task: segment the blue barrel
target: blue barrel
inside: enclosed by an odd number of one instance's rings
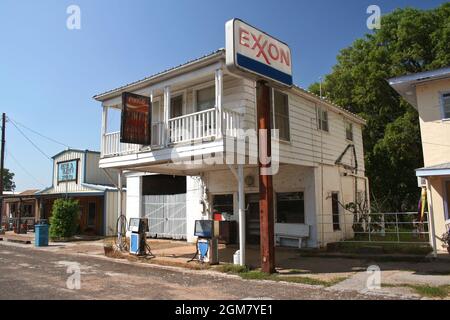
[[[36,224],[35,227],[35,246],[38,247],[48,246],[49,230],[49,225],[47,224]]]

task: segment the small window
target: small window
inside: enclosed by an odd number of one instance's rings
[[[170,111],[171,118],[173,118],[178,117],[182,115],[183,99],[183,95],[178,95],[171,98]]]
[[[290,141],[290,133],[289,114],[289,110],[288,95],[274,89],[272,91],[273,95],[271,113],[270,117],[271,123],[271,128],[279,130],[279,139],[286,141]]]
[[[304,196],[303,192],[295,192],[293,193],[277,193],[276,196],[277,203],[276,204],[277,211],[276,214],[277,219],[277,223],[286,223],[301,224],[305,223],[304,200]]]
[[[91,227],[95,226],[96,209],[96,205],[95,202],[90,202],[88,208],[88,219],[87,223],[89,227]]]
[[[446,119],[450,119],[450,93],[445,93],[441,95],[442,110],[443,118]]]
[[[202,111],[216,107],[215,106],[215,86],[211,86],[211,87],[204,88],[196,91],[196,103],[197,111]]]
[[[339,200],[339,195],[337,192],[333,192],[332,195],[332,214],[333,230],[336,231],[340,230],[340,219]]]
[[[224,195],[214,195],[213,202],[213,211],[216,212],[223,214],[233,215],[234,213],[233,200],[233,194],[228,194]]]
[[[328,114],[327,110],[321,107],[318,107],[318,128],[321,130],[329,132],[328,118]]]
[[[346,139],[351,140],[349,141],[353,141],[353,124],[347,121],[345,123]]]

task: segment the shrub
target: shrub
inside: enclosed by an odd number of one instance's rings
[[[80,208],[78,200],[68,199],[56,199],[53,205],[52,211],[52,215],[50,219],[50,238],[54,239],[63,238],[70,238],[75,234],[79,224],[79,218]]]

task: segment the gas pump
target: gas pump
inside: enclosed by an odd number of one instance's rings
[[[130,254],[141,256],[145,256],[154,257],[148,244],[146,240],[146,234],[149,230],[148,223],[148,218],[131,218],[129,225],[129,231],[131,231],[130,238]]]
[[[214,220],[196,220],[195,223],[195,227],[194,234],[197,238],[196,248],[196,252],[194,256],[189,262],[196,260],[201,263],[217,264],[219,263],[218,256],[218,239],[214,235],[213,229],[214,225]]]

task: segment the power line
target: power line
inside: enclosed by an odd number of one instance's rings
[[[68,148],[70,148],[70,146],[66,144],[40,133],[35,130],[28,127],[15,120],[14,120],[9,117],[7,118],[12,121],[16,124],[38,135],[48,140],[60,145],[64,146]]]
[[[41,149],[29,138],[28,137],[15,123],[11,118],[8,118],[10,121],[14,126],[29,142],[42,154],[51,161],[52,161],[51,157],[49,156]]]
[[[9,155],[13,161],[29,176],[36,182],[40,185],[44,187],[46,186],[41,182],[25,168],[14,156],[6,147],[5,149],[5,151],[8,157]]]

